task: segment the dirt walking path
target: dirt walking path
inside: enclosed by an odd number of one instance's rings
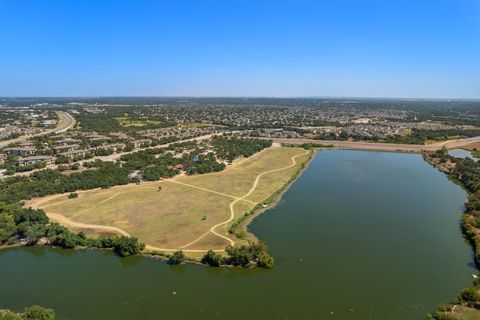
[[[228,219],[211,227],[208,231],[196,239],[187,244],[175,249],[167,248],[162,248],[149,245],[146,245],[145,249],[149,251],[159,251],[172,252],[181,249],[185,252],[196,253],[206,252],[209,249],[184,249],[196,243],[210,233],[227,241],[230,245],[234,246],[235,242],[224,234],[219,233],[216,229],[233,221],[235,217],[234,207],[237,202],[242,201],[248,202],[254,205],[258,205],[261,202],[255,202],[245,199],[254,192],[261,178],[265,175],[271,173],[289,169],[293,167],[297,164],[296,159],[309,153],[309,151],[304,151],[306,152],[291,157],[291,164],[285,167],[269,170],[257,175],[253,184],[249,191],[244,196],[239,197],[196,186],[173,180],[162,180],[166,182],[175,183],[229,197],[234,199],[229,206],[230,215]],[[122,229],[113,226],[81,223],[70,219],[60,214],[54,213],[47,213],[47,216],[53,221],[72,228],[89,229],[107,231],[113,232],[125,236],[131,236],[129,233]],[[42,204],[56,198],[65,196],[65,194],[56,195],[39,199],[33,202],[31,206],[38,208],[42,206]],[[223,252],[223,249],[216,249],[215,252]],[[118,194],[113,194],[108,200],[115,197]],[[99,205],[107,200],[105,200],[98,204]],[[50,206],[48,204],[42,208]]]
[[[252,187],[243,197],[236,199],[230,203],[229,207],[230,213],[230,217],[225,221],[217,224],[211,227],[210,230],[198,238],[194,241],[182,247],[182,248],[187,247],[192,245],[201,239],[205,236],[210,232],[219,237],[226,240],[233,246],[235,245],[235,242],[224,234],[219,233],[215,229],[219,227],[227,224],[233,221],[235,217],[234,206],[237,202],[242,200],[246,200],[245,198],[249,196],[253,193],[257,186],[259,182],[261,177],[267,174],[284,170],[294,167],[297,163],[296,162],[296,158],[306,155],[310,152],[306,150],[304,153],[291,157],[292,164],[285,167],[275,169],[264,172],[256,176],[256,178]],[[253,203],[256,205],[259,203]]]

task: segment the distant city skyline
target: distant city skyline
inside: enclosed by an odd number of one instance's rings
[[[122,96],[179,97],[226,97],[327,98],[480,99],[480,2],[475,0],[375,1],[342,0],[333,2],[309,1],[188,1],[53,1],[6,1],[0,1],[0,38],[2,42],[0,53],[0,97],[99,97]]]

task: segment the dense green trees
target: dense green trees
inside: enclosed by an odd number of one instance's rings
[[[0,212],[0,244],[5,242],[12,238],[16,233],[16,225],[13,216],[3,212]]]
[[[198,154],[197,152],[193,152],[182,157],[182,161],[185,167],[185,171],[187,175],[198,174],[203,174],[211,172],[216,172],[223,171],[227,166],[223,163],[218,163],[214,154],[215,153],[209,153],[205,155]]]
[[[268,247],[261,241],[254,244],[237,246],[233,247],[229,245],[225,250],[228,256],[224,261],[225,264],[230,264],[236,266],[248,267],[255,266],[266,268],[272,268],[274,264],[273,258],[268,253]]]
[[[179,250],[181,251],[176,251],[168,257],[168,264],[174,265],[178,265],[184,263],[185,259],[185,255],[184,255],[183,251]]]
[[[221,265],[223,261],[222,257],[218,254],[213,251],[214,250],[210,250],[202,257],[201,261],[202,263],[207,265],[217,267]]]
[[[24,199],[29,199],[33,197],[39,197],[51,194],[69,192],[73,192],[77,190],[83,190],[101,187],[107,187],[129,183],[129,171],[116,163],[102,162],[100,167],[95,170],[88,170],[80,172],[76,172],[69,175],[63,175],[60,171],[47,169],[33,173],[30,177],[21,176],[8,178],[0,181],[0,202],[14,203]]]
[[[143,250],[145,246],[144,244],[139,242],[137,238],[133,237],[127,237],[123,236],[118,238],[114,241],[114,251],[119,255],[123,257],[138,254]]]
[[[123,257],[140,253],[144,248],[144,244],[139,242],[137,238],[131,237],[111,237],[89,238],[82,232],[74,233],[65,227],[55,223],[51,223],[43,210],[39,209],[23,208],[17,204],[13,205],[8,205],[4,203],[0,203],[0,244],[11,241],[25,240],[28,245],[35,245],[40,239],[45,238],[48,244],[63,248],[74,248],[78,246],[85,247],[113,249],[118,255]]]
[[[443,149],[432,153],[426,153],[424,156],[427,161],[438,165],[442,165],[448,161],[456,165],[448,166],[446,172],[450,177],[464,187],[469,192],[468,199],[465,205],[466,209],[462,216],[461,228],[466,238],[472,245],[474,249],[474,254],[477,265],[480,263],[480,163],[474,161],[468,158],[456,158],[449,155],[447,149]],[[462,291],[456,303],[463,304],[480,309],[480,279],[476,278],[473,286]],[[440,320],[449,319],[449,312],[453,306],[448,304],[447,308],[441,309],[429,317],[433,319]]]
[[[212,144],[214,148],[216,154],[218,158],[224,159],[230,162],[237,158],[241,156],[248,157],[272,145],[272,140],[251,139],[231,137],[219,136],[214,136],[212,139]]]

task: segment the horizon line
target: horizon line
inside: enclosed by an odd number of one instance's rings
[[[426,100],[449,101],[455,100],[460,101],[480,101],[480,97],[469,97],[465,98],[453,97],[439,97],[435,98],[431,97],[393,97],[371,96],[266,96],[247,96],[249,95],[241,96],[225,96],[217,95],[219,96],[211,95],[200,96],[194,95],[115,95],[80,95],[76,96],[64,95],[44,95],[46,96],[38,95],[28,95],[24,96],[0,96],[0,99],[14,99],[52,98],[75,99],[116,98],[174,98],[203,99],[207,98],[228,99],[357,99],[388,100]]]

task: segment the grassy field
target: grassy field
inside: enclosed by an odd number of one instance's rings
[[[78,191],[79,197],[74,199],[68,199],[66,195],[56,195],[29,201],[26,206],[43,208],[53,219],[60,215],[66,219],[59,222],[91,234],[105,234],[108,230],[96,230],[93,225],[110,226],[121,230],[140,239],[150,246],[160,250],[172,250],[180,248],[190,250],[222,249],[228,244],[238,240],[227,233],[231,223],[283,186],[311,156],[302,149],[295,148],[272,147],[257,154],[250,158],[238,161],[222,172],[195,176],[181,176],[174,179],[136,185],[119,186],[104,190]],[[92,226],[84,229],[83,224]],[[212,229],[221,235],[213,234]],[[295,163],[291,160],[296,156]],[[82,224],[78,226],[73,223]]]
[[[140,127],[148,125],[155,125],[160,123],[160,121],[153,120],[146,118],[148,117],[140,118],[133,119],[131,118],[126,116],[124,117],[119,117],[115,118],[121,126],[126,127]]]

